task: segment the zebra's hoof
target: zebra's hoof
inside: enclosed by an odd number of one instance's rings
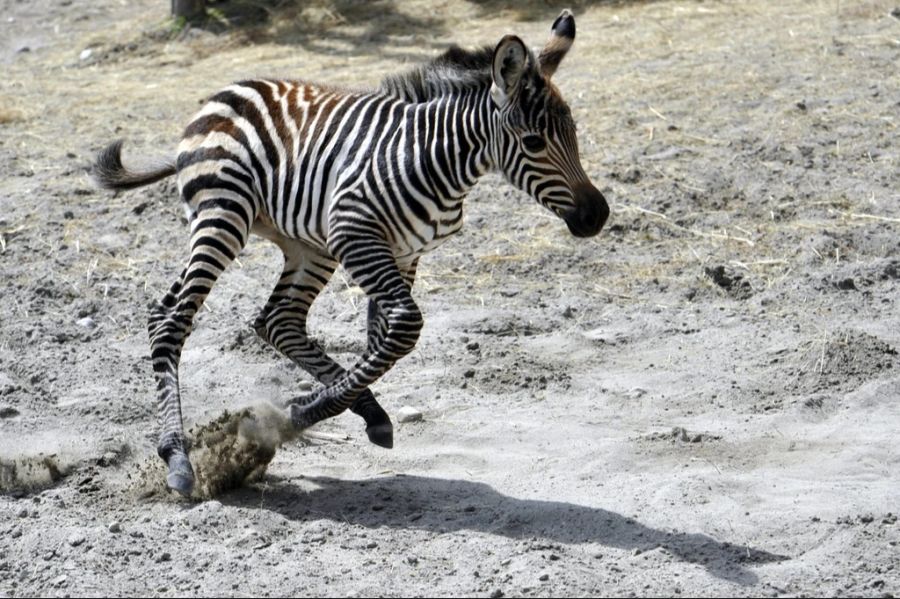
[[[168,465],[167,485],[171,489],[186,497],[191,495],[194,485],[194,473],[188,457],[182,453],[175,453],[169,458]]]
[[[393,428],[392,424],[388,423],[366,427],[366,432],[371,443],[384,448],[391,449],[393,446]]]

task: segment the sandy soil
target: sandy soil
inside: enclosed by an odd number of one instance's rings
[[[397,425],[395,450],[369,445],[359,419],[350,414],[318,426],[316,437],[284,445],[260,480],[207,501],[186,501],[159,491],[153,388],[144,328],[147,303],[162,296],[186,256],[187,232],[172,182],[112,197],[93,189],[83,173],[95,150],[122,136],[134,154],[170,152],[200,100],[235,78],[273,73],[359,87],[434,55],[450,41],[483,45],[511,31],[540,46],[558,9],[535,1],[502,11],[499,2],[375,2],[354,11],[347,2],[270,6],[266,20],[220,33],[169,34],[163,16],[169,4],[155,1],[0,0],[0,489],[0,596],[169,595],[811,595],[895,596],[900,594],[900,447],[900,317],[895,302],[900,284],[900,77],[900,11],[895,1],[690,2],[575,3],[579,39],[556,77],[578,120],[585,167],[614,209],[608,228],[596,240],[573,239],[562,223],[494,177],[471,193],[465,231],[423,261],[415,291],[427,319],[419,347],[373,388],[391,414],[411,405],[425,413],[423,421]],[[256,239],[216,287],[184,354],[182,373],[185,419],[196,427],[256,402],[283,401],[310,379],[255,338],[247,325],[281,271],[277,251]],[[346,364],[363,346],[364,301],[359,292],[338,275],[313,310],[311,329]]]

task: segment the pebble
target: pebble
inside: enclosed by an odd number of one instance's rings
[[[29,514],[28,509],[23,507],[17,514],[19,518],[27,518]]]
[[[168,552],[162,552],[162,553],[158,555],[155,559],[156,562],[159,563],[171,561],[171,554]]]
[[[496,589],[491,593],[490,597],[493,599],[501,598],[505,595],[501,589]]]
[[[60,587],[65,585],[67,581],[67,575],[61,575],[51,580],[51,585],[56,587]]]
[[[88,329],[92,329],[96,327],[96,323],[94,319],[90,316],[86,316],[77,320],[76,323],[77,325]]]
[[[419,410],[410,406],[403,406],[398,412],[398,421],[401,423],[405,423],[421,421],[423,418],[423,413]]]
[[[417,557],[413,555],[409,555],[406,559],[407,563],[411,565],[417,565],[419,561],[418,557]]]
[[[109,532],[114,533],[118,533],[122,531],[121,523],[117,522],[112,522],[109,526],[108,528]]]
[[[539,581],[548,581],[549,579],[549,574],[545,573],[540,576],[539,577]]]
[[[92,53],[92,49],[88,48],[82,51],[79,56],[79,59],[83,61],[88,59],[91,57]]]
[[[0,418],[11,418],[19,415],[20,411],[11,406],[6,405],[2,405],[0,408]]]
[[[67,540],[68,544],[73,547],[81,546],[86,540],[85,536],[80,533],[73,533]]]

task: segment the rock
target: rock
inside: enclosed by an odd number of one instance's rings
[[[96,322],[90,316],[86,316],[77,320],[76,323],[77,325],[88,329],[92,329],[96,328]]]
[[[67,541],[69,545],[73,547],[77,547],[83,544],[86,539],[84,535],[80,533],[74,533],[68,537]]]
[[[162,552],[155,558],[155,562],[157,563],[161,563],[171,561],[171,554],[168,552]]]
[[[87,60],[91,57],[93,52],[92,49],[88,48],[82,51],[79,56],[79,59],[83,61]]]
[[[29,514],[28,509],[23,507],[17,514],[19,518],[27,518]]]
[[[407,423],[421,421],[423,418],[423,413],[419,410],[410,406],[403,406],[398,412],[398,421],[401,423]]]
[[[19,411],[15,408],[11,406],[5,405],[0,405],[0,418],[11,418],[19,415]]]
[[[122,531],[121,523],[117,522],[113,522],[109,525],[108,529],[110,533],[118,533]]]
[[[846,278],[841,280],[834,283],[835,287],[840,290],[856,290],[857,288],[855,284],[854,279],[850,278]]]
[[[549,580],[549,575],[546,573],[544,573],[539,576],[538,580],[543,582]]]

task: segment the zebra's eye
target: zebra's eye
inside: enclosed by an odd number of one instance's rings
[[[542,137],[538,135],[530,134],[532,135],[526,135],[523,139],[523,144],[528,151],[532,153],[537,153],[545,149],[546,143]]]

